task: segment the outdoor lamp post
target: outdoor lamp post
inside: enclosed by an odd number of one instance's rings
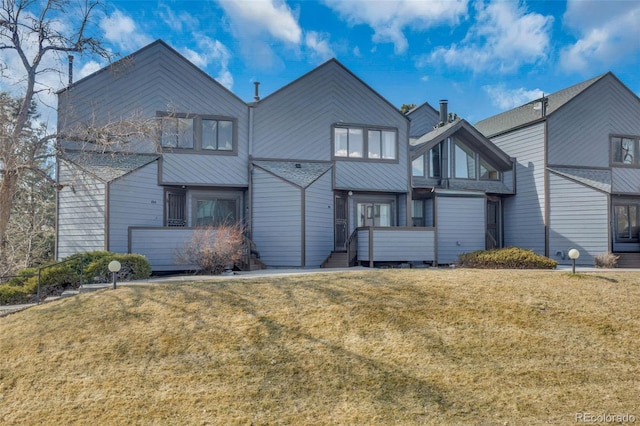
[[[117,272],[119,272],[121,268],[121,263],[116,260],[112,260],[108,265],[108,269],[112,272],[113,282],[113,288],[115,291],[116,287],[116,276]]]
[[[580,252],[576,249],[573,248],[569,250],[568,255],[571,260],[572,258],[572,273],[575,274],[575,271],[576,259],[578,259],[580,255]]]

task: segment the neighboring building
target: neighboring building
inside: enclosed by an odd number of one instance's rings
[[[504,151],[517,159],[516,174],[517,196],[504,200],[504,239],[506,245],[528,248],[563,263],[570,263],[567,253],[570,248],[576,248],[581,252],[578,263],[593,264],[595,255],[611,252],[621,256],[619,266],[640,267],[640,145],[640,99],[611,73],[607,73],[477,123],[475,127]]]

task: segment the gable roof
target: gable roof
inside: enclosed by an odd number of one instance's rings
[[[434,113],[439,114],[439,110],[437,110],[427,102],[415,107],[406,113],[406,115],[410,117],[411,115],[420,110],[424,108],[428,109],[429,110]]]
[[[545,118],[561,108],[587,89],[605,76],[612,73],[609,72],[561,90],[545,97],[547,101],[546,114],[543,118],[543,111],[541,105],[542,99],[537,99],[515,108],[480,121],[475,124],[476,128],[486,136],[491,137],[507,131]]]
[[[426,152],[432,147],[441,141],[456,134],[460,135],[462,140],[478,150],[480,150],[491,160],[494,165],[504,170],[512,168],[512,161],[510,157],[483,135],[472,125],[465,120],[459,118],[435,129],[419,138],[410,140],[411,158],[414,159]]]
[[[234,93],[220,83],[181,54],[175,49],[161,39],[158,39],[153,42],[122,58],[102,68],[97,71],[82,78],[63,88],[56,92],[58,95],[80,84],[84,84],[85,81],[89,80],[98,75],[117,68],[121,65],[125,69],[139,56],[145,52],[154,49],[163,49],[177,57],[177,59],[187,63],[195,70],[206,77],[214,84],[223,89],[238,100],[244,103],[246,103]]]
[[[105,183],[111,182],[131,172],[159,159],[161,155],[153,154],[128,154],[104,152],[106,153],[87,151],[67,151],[59,157],[76,165]]]
[[[314,162],[292,161],[280,161],[256,160],[253,164],[280,178],[304,189],[309,186],[332,168],[332,162]]]
[[[371,87],[335,58],[332,58],[296,79],[285,85],[256,102],[256,104],[259,104],[269,100],[309,76],[317,72],[319,72],[324,68],[333,67],[337,67],[348,74],[356,80],[368,90],[385,103],[399,115],[409,122],[410,120],[407,116],[400,111],[400,109],[395,106]]]

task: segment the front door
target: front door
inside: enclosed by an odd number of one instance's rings
[[[347,219],[348,205],[347,198],[342,194],[335,194],[335,233],[334,231],[335,238],[335,251],[346,251],[346,243],[348,236],[348,223]]]

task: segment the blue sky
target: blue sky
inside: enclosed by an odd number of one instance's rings
[[[114,52],[126,55],[159,38],[165,41],[244,100],[252,101],[254,81],[260,81],[263,97],[294,80],[333,56],[394,105],[428,102],[436,108],[440,99],[449,99],[449,110],[473,122],[611,70],[636,94],[640,94],[640,0],[617,0],[485,1],[463,0],[424,1],[410,0],[336,0],[308,1],[260,0],[187,1],[155,0],[123,1],[106,0],[106,9],[95,17],[96,31]],[[105,65],[90,58],[76,58],[76,78],[80,78]],[[64,84],[60,77],[52,86]]]

